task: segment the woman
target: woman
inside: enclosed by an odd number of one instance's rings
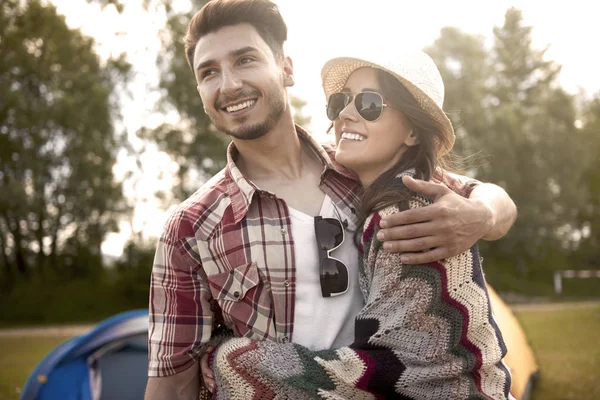
[[[427,265],[403,266],[399,254],[385,253],[376,237],[381,217],[398,211],[430,204],[431,200],[408,191],[402,182],[402,176],[410,175],[423,180],[439,179],[444,157],[452,148],[454,141],[452,126],[442,110],[444,88],[439,72],[431,59],[423,53],[416,53],[377,63],[354,58],[338,58],[328,61],[322,71],[323,86],[328,100],[328,116],[333,122],[338,143],[336,161],[357,173],[365,189],[362,211],[363,221],[357,240],[362,256],[360,281],[366,304],[355,321],[355,341],[350,347],[321,351],[312,351],[300,345],[257,342],[244,338],[226,340],[211,353],[210,362],[217,384],[216,397],[225,399],[308,398],[351,399],[389,398],[426,399],[510,399],[510,375],[502,360],[506,353],[506,348],[492,314],[476,246],[457,256]],[[329,274],[323,271],[322,282],[335,289],[335,261]],[[325,247],[327,233],[316,234],[326,258],[336,240]],[[335,230],[335,220],[327,228]]]

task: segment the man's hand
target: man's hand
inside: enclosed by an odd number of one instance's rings
[[[214,375],[208,364],[208,355],[213,349],[209,349],[201,358],[200,363],[201,372],[204,383],[207,389],[212,393],[214,392],[214,388],[216,383],[214,379]]]
[[[378,233],[377,238],[384,242],[384,250],[396,253],[402,253],[401,262],[409,264],[421,264],[428,263],[454,256],[472,247],[474,243],[485,236],[495,224],[493,212],[485,202],[476,198],[467,199],[459,195],[443,185],[414,179],[405,175],[402,182],[411,190],[431,198],[435,203],[421,208],[407,210],[393,215],[386,216],[380,223],[382,229]]]

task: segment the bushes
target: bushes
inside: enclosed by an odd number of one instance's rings
[[[0,325],[25,325],[34,324],[96,322],[116,313],[136,308],[145,308],[148,304],[148,283],[145,284],[145,294],[140,286],[134,296],[122,285],[110,281],[108,274],[98,277],[63,281],[52,278],[43,279],[37,276],[30,280],[18,283],[9,294],[0,297]],[[145,301],[140,300],[145,297]]]

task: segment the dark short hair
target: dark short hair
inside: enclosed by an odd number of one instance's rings
[[[251,24],[270,48],[275,56],[283,57],[283,44],[287,37],[287,27],[276,4],[269,0],[211,0],[190,20],[185,38],[185,52],[188,63],[193,72],[194,51],[198,42],[203,36],[225,27],[246,23]]]

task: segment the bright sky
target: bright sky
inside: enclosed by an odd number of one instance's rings
[[[533,0],[496,0],[492,1],[464,0],[447,1],[349,0],[275,0],[279,5],[289,31],[286,52],[294,61],[296,84],[290,93],[309,101],[304,113],[313,117],[310,129],[317,138],[326,139],[324,132],[328,125],[324,112],[325,100],[320,87],[320,70],[325,61],[336,55],[352,54],[352,48],[369,48],[373,51],[392,51],[399,48],[422,48],[430,44],[438,37],[440,29],[445,26],[455,26],[468,33],[482,35],[490,43],[493,27],[502,24],[506,10],[513,5],[523,11],[525,24],[533,26],[534,47],[540,48],[551,45],[546,57],[563,65],[559,81],[567,91],[575,93],[583,89],[589,96],[600,90],[600,61],[596,51],[595,38],[600,38],[600,25],[597,21],[600,11],[600,1],[572,0],[568,2],[556,2]],[[154,124],[177,117],[157,114],[154,110],[158,96],[152,90],[159,82],[154,60],[160,48],[157,31],[164,25],[164,19],[158,14],[147,14],[141,10],[141,0],[124,0],[126,7],[124,13],[120,15],[110,6],[103,13],[98,5],[90,5],[82,0],[51,0],[67,18],[67,23],[96,38],[100,55],[106,58],[112,53],[127,52],[136,72],[131,100],[126,102],[123,113],[125,126],[131,139],[135,144],[135,132],[144,124]],[[158,236],[165,219],[157,200],[152,198],[151,188],[169,190],[170,180],[161,169],[176,170],[176,165],[170,164],[167,156],[154,151],[141,158],[145,175],[136,177],[136,182],[125,184],[125,194],[137,200],[136,211],[131,222],[122,222],[120,234],[110,234],[102,247],[106,254],[119,255],[123,243],[132,231],[143,231],[145,236]],[[126,173],[128,161],[122,156],[120,164],[115,170],[118,177]],[[189,3],[185,0],[175,0],[175,7],[184,11]]]

